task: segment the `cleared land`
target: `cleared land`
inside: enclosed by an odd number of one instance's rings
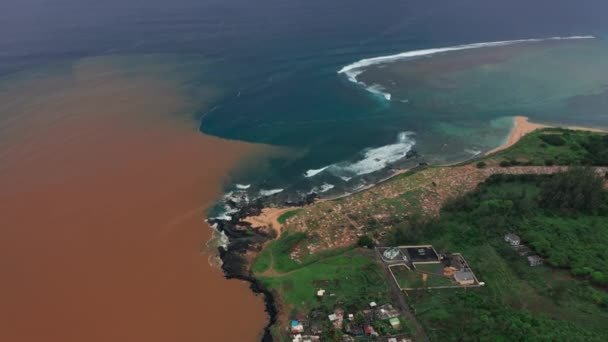
[[[307,266],[294,269],[286,273],[275,273],[275,276],[261,276],[257,277],[267,286],[279,292],[290,312],[299,313],[304,316],[314,308],[324,308],[329,312],[333,312],[333,308],[338,302],[344,308],[353,311],[364,309],[372,301],[383,303],[388,301],[389,291],[388,281],[375,261],[371,250],[351,249],[336,255],[323,258]],[[316,296],[317,290],[322,289],[327,291],[322,301]]]

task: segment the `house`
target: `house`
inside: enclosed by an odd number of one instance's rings
[[[372,302],[369,303],[369,307],[373,309],[374,308],[377,306],[377,303],[372,301]]]
[[[333,314],[328,315],[329,320],[332,322],[337,320],[338,319],[337,315],[332,313]]]
[[[377,314],[380,319],[388,319],[399,316],[399,312],[390,304],[385,304],[380,306],[379,306],[377,310]]]
[[[515,234],[510,233],[505,235],[504,240],[513,246],[519,246],[521,242],[521,240],[519,236]]]
[[[319,289],[317,292],[317,297],[322,298],[324,296],[325,292],[325,290],[323,289]]]
[[[392,328],[395,329],[401,329],[401,324],[398,318],[396,317],[394,317],[389,319],[389,323],[390,323]]]
[[[537,266],[539,266],[543,264],[543,260],[540,256],[536,255],[532,255],[527,257],[529,265],[532,267]]]
[[[468,271],[459,271],[454,274],[454,280],[460,285],[471,285],[475,283],[475,280],[472,272]]]
[[[369,337],[378,337],[379,335],[372,326],[368,325],[367,324],[364,328],[365,335]]]
[[[291,323],[291,333],[294,334],[299,334],[303,332],[304,331],[304,327],[303,326],[300,322],[296,320],[292,320]]]

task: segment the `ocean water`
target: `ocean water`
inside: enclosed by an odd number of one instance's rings
[[[114,60],[128,56],[128,61],[166,54],[165,69],[183,76],[182,90],[193,95],[212,87],[217,95],[212,104],[206,103],[188,113],[201,121],[200,131],[214,136],[283,147],[283,153],[257,161],[243,161],[224,186],[226,194],[251,198],[274,196],[275,201],[295,200],[311,192],[330,197],[358,190],[389,175],[394,169],[413,166],[420,162],[444,163],[467,159],[499,145],[509,132],[512,115],[525,115],[542,122],[608,127],[608,116],[604,111],[608,102],[608,23],[604,18],[608,5],[604,0],[528,0],[498,1],[476,0],[445,1],[293,0],[209,0],[143,1],[11,0],[0,3],[1,29],[11,34],[0,35],[0,73],[5,79],[18,72],[48,68],[89,56],[112,55]],[[338,72],[361,61],[408,52],[490,42],[594,35],[595,39],[536,41],[431,53],[355,68],[357,83],[353,82],[353,73]],[[226,214],[219,205],[213,215]],[[408,158],[414,150],[420,157]]]

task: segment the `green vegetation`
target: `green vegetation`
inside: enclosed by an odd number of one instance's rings
[[[372,239],[368,236],[366,235],[364,235],[358,238],[357,244],[359,247],[372,248],[374,245],[374,243]]]
[[[418,288],[429,287],[452,286],[457,286],[449,278],[442,276],[439,271],[442,267],[441,264],[416,264],[416,270],[409,270],[404,266],[394,266],[390,268],[401,288]],[[424,281],[422,276],[426,273],[427,275],[426,284]]]
[[[487,284],[483,288],[463,292],[459,291],[436,290],[428,293],[421,291],[410,293],[410,301],[431,339],[437,341],[478,340],[498,341],[507,340],[558,340],[597,341],[608,340],[608,294],[605,290],[608,258],[605,248],[608,242],[608,195],[598,187],[590,187],[598,181],[590,171],[575,169],[567,173],[551,176],[533,176],[495,175],[479,186],[476,191],[447,203],[439,218],[431,220],[418,219],[406,225],[400,225],[393,235],[394,243],[432,243],[438,251],[461,251],[474,268],[479,279]],[[530,267],[525,257],[520,255],[503,240],[504,233],[514,232],[522,237],[525,244],[546,260],[545,267]],[[578,205],[576,200],[569,201],[566,207],[554,205],[551,197],[568,196],[574,199],[582,197],[586,205]],[[458,333],[454,332],[456,321],[458,325]],[[594,194],[599,191],[599,200]]]
[[[334,255],[339,254],[349,248],[345,248],[325,251],[311,255],[304,255],[299,262],[291,258],[290,255],[294,248],[305,241],[309,238],[308,234],[303,232],[290,232],[286,231],[278,239],[271,242],[267,245],[257,257],[252,267],[252,271],[256,274],[262,273],[268,270],[272,266],[275,271],[283,273],[297,269],[315,262],[322,258]]]
[[[483,161],[481,161],[477,163],[476,166],[477,168],[482,169],[486,167],[488,165]]]
[[[306,313],[315,308],[318,308],[330,313],[338,303],[344,309],[349,309],[353,311],[362,309],[371,301],[385,302],[388,295],[388,280],[374,260],[371,252],[358,249],[351,249],[340,254],[320,259],[312,264],[275,277],[259,277],[264,285],[281,293],[285,303],[293,309]],[[321,288],[326,289],[326,296],[321,300],[316,297],[316,291]]]
[[[597,211],[602,204],[602,196],[604,179],[597,174],[593,169],[579,167],[570,169],[566,172],[558,174],[543,184],[539,200],[540,205],[545,208],[556,209],[563,211],[583,211],[588,213]],[[608,211],[608,207],[603,209]]]
[[[425,264],[419,263],[414,265],[417,271],[420,271],[432,274],[442,274],[443,266],[443,264],[439,263]]]
[[[305,211],[302,209],[293,209],[295,210],[291,210],[284,213],[277,218],[277,221],[281,224],[285,224],[286,220],[297,215],[299,213]]]
[[[255,273],[262,273],[268,270],[271,265],[272,261],[272,256],[270,248],[264,248],[257,256],[255,261],[252,266],[252,271]]]
[[[487,157],[487,159],[502,159],[500,165],[504,167],[518,165],[594,165],[599,166],[604,165],[608,165],[608,135],[585,131],[575,131],[557,128],[547,128],[530,133],[525,136],[514,146],[508,149]]]
[[[411,271],[404,266],[395,266],[391,267],[391,271],[395,277],[398,283],[401,288],[423,288],[422,273]]]

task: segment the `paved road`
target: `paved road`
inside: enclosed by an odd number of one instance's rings
[[[375,250],[376,259],[380,265],[391,285],[392,296],[397,299],[399,306],[405,317],[404,318],[414,324],[415,330],[413,337],[415,342],[428,342],[429,338],[423,328],[412,313],[409,306],[406,302],[403,294],[397,285],[393,280],[389,270],[387,266],[382,262],[381,257],[378,251],[379,250]]]

